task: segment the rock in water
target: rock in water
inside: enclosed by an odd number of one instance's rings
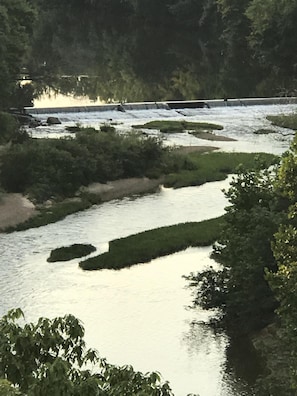
[[[47,120],[47,124],[50,125],[61,124],[61,120],[60,122],[59,118],[55,117],[48,117]]]

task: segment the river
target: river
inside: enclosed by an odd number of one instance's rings
[[[227,366],[226,353],[229,338],[222,332],[215,333],[206,323],[212,313],[197,309],[188,309],[191,302],[191,292],[186,287],[187,283],[181,276],[203,268],[211,262],[209,255],[211,248],[194,248],[140,265],[118,271],[109,270],[85,272],[79,269],[77,259],[64,263],[46,263],[50,250],[59,246],[85,242],[94,244],[100,252],[106,251],[110,240],[160,226],[189,221],[198,221],[221,215],[227,203],[221,190],[228,187],[228,180],[177,190],[162,188],[154,194],[111,201],[72,215],[60,222],[35,229],[0,236],[0,279],[1,295],[0,314],[5,314],[9,308],[22,307],[28,321],[35,320],[40,316],[53,317],[71,313],[80,318],[86,330],[86,340],[89,347],[95,348],[112,364],[132,364],[134,368],[145,372],[155,370],[160,371],[164,379],[169,381],[176,396],[184,396],[192,392],[203,396],[252,396],[252,391],[242,378],[237,378]],[[252,106],[250,107],[185,110],[183,117],[192,121],[201,120],[223,124],[225,128],[220,134],[240,139],[236,142],[210,142],[222,149],[233,151],[266,151],[280,154],[288,148],[291,137],[284,137],[282,128],[272,135],[254,135],[253,131],[261,127],[267,127],[265,115],[292,111],[295,106]],[[110,119],[117,120],[116,128],[128,129],[131,124],[166,116],[176,120],[182,116],[174,111],[165,113],[161,110],[120,113],[115,111],[111,114],[97,113],[58,114],[63,125],[39,128],[33,133],[39,136],[64,136],[64,126],[79,122],[85,125],[97,125]],[[166,138],[166,144],[197,145],[207,143],[184,133],[181,137],[177,134]]]

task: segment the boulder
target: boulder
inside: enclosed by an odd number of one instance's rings
[[[60,122],[59,118],[55,117],[51,117],[53,116],[47,118],[47,124],[50,125],[61,124],[61,120]]]

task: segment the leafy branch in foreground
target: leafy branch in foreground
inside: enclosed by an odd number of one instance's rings
[[[173,395],[168,383],[162,383],[160,374],[156,372],[143,374],[134,370],[130,365],[120,367],[107,363],[105,359],[99,357],[97,350],[87,349],[84,339],[84,329],[79,320],[72,315],[68,315],[52,319],[40,318],[37,323],[26,323],[20,326],[19,321],[24,319],[24,314],[19,308],[11,311],[0,319],[0,391],[5,389],[5,395],[50,396],[56,395],[79,396],[83,395],[96,396],[126,395],[167,396]]]

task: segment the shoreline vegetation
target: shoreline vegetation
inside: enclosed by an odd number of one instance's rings
[[[79,189],[78,196],[67,198],[57,202],[49,200],[41,204],[36,204],[20,194],[3,193],[0,197],[0,232],[7,232],[20,231],[49,224],[61,220],[70,214],[90,208],[92,205],[115,199],[120,199],[126,196],[156,192],[161,185],[170,188],[179,188],[189,186],[201,185],[207,182],[224,180],[229,174],[237,173],[240,167],[251,168],[258,162],[262,162],[262,166],[266,167],[278,161],[279,157],[271,154],[259,153],[234,153],[212,152],[216,148],[210,147],[192,146],[176,149],[176,153],[193,169],[182,169],[177,172],[168,174],[155,179],[151,179],[147,177],[122,179],[101,183],[92,183]],[[17,202],[15,198],[17,194],[19,198]]]
[[[118,134],[112,126],[105,124],[98,129],[76,126],[74,137],[58,139],[34,139],[22,134],[22,140],[2,146],[0,182],[3,192],[0,196],[0,232],[13,232],[41,226],[58,221],[73,213],[90,208],[92,205],[136,194],[154,193],[161,186],[176,188],[199,185],[209,182],[223,180],[228,174],[237,172],[238,167],[251,168],[260,160],[265,168],[279,159],[271,154],[231,153],[216,152],[217,148],[213,146],[164,147],[161,139],[149,136],[142,129],[156,129],[165,133],[180,133],[189,132],[201,139],[214,140],[231,140],[221,135],[215,135],[212,131],[224,129],[221,125],[207,123],[165,120],[155,120],[142,125],[134,125],[131,132],[124,136]]]
[[[1,159],[0,224],[0,232],[13,232],[44,225],[58,221],[70,214],[89,208],[94,204],[99,204],[107,200],[119,199],[129,195],[155,192],[162,184],[176,188],[182,186],[201,184],[206,181],[219,180],[223,177],[214,174],[212,178],[193,172],[198,166],[191,155],[206,153],[216,150],[216,147],[200,146],[164,148],[160,140],[147,136],[138,131],[132,132],[125,136],[119,136],[111,125],[104,125],[98,130],[76,126],[74,138],[66,139],[31,139],[28,134],[19,131],[20,138],[16,139],[16,124],[11,122],[6,140],[8,144],[1,146]],[[150,123],[151,127],[165,128],[175,130],[187,127],[195,131],[203,129],[222,129],[222,127],[214,124],[172,121],[165,120]],[[201,132],[211,135],[214,141],[217,137],[207,132]],[[8,117],[9,123],[12,117]]]

